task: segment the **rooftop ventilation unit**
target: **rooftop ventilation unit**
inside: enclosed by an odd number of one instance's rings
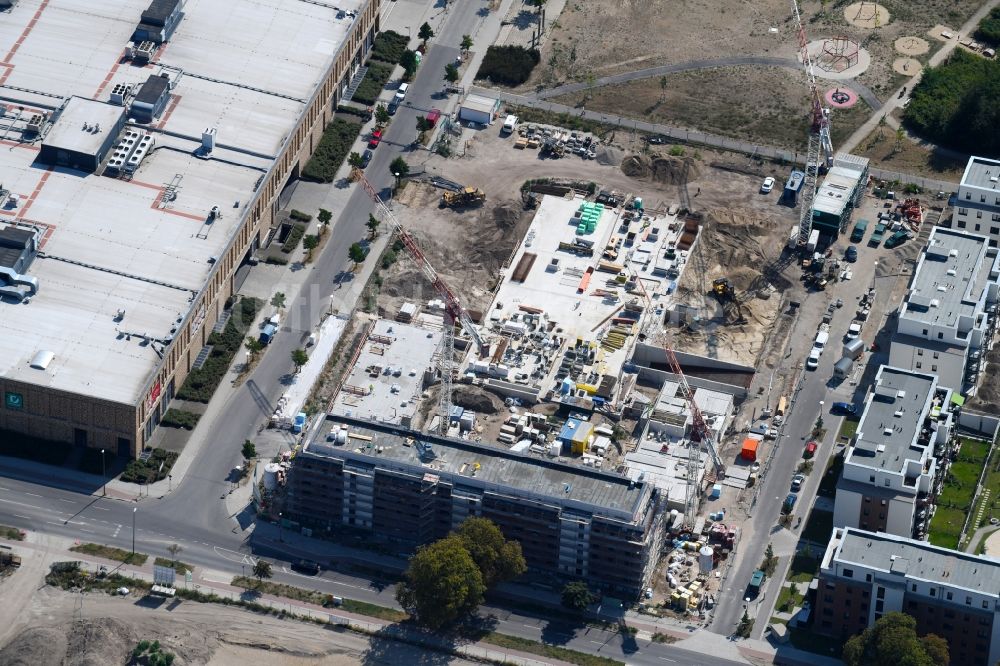
[[[217,128],[206,128],[202,134],[202,151],[205,155],[211,153],[215,147],[217,132]]]
[[[27,132],[37,134],[41,134],[43,128],[45,123],[45,116],[41,114],[32,114],[28,120],[26,127]]]
[[[45,370],[54,358],[55,355],[52,351],[42,350],[37,352],[29,363],[30,367],[40,370]]]
[[[156,50],[156,43],[147,40],[140,43],[137,47],[133,48],[132,55],[133,59],[138,63],[147,64],[152,60],[153,55]]]
[[[109,101],[113,104],[120,106],[124,106],[131,95],[132,88],[132,84],[123,84],[119,83],[114,86],[110,94]]]

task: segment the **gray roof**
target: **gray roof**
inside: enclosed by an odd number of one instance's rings
[[[928,543],[894,535],[845,528],[842,533],[841,542],[834,559],[843,564],[855,564],[878,570],[900,574],[909,579],[916,579],[1000,597],[1000,560],[984,556],[977,556],[932,545]]]
[[[47,146],[84,154],[96,155],[107,140],[109,133],[117,130],[117,125],[121,120],[124,113],[123,107],[80,97],[72,96],[68,101],[42,142],[43,146]]]
[[[976,156],[972,156],[968,163],[961,182],[961,187],[972,187],[1000,191],[1000,161]]]
[[[511,452],[509,450],[459,439],[447,438],[360,419],[328,415],[304,449],[303,454],[339,459],[362,459],[383,468],[434,474],[448,478],[455,484],[489,489],[495,492],[514,494],[629,521],[634,520],[644,498],[651,490],[643,483],[634,483],[616,474]],[[350,434],[374,438],[370,447],[364,439],[349,438],[343,446],[327,440],[328,432],[345,424]],[[425,443],[430,445],[433,455],[427,455]]]
[[[857,431],[857,439],[848,459],[849,463],[900,473],[905,467],[906,459],[921,460],[924,451],[922,447],[917,447],[916,437],[929,411],[931,394],[937,379],[932,375],[922,374],[882,365],[877,374],[875,386],[862,415]]]
[[[992,261],[985,258],[989,243],[984,236],[938,227],[933,230],[916,268],[908,294],[905,311],[901,316],[906,318],[942,326],[955,327],[960,316],[974,317],[988,281]]]

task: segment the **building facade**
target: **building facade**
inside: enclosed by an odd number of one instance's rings
[[[661,547],[663,513],[658,492],[651,486],[613,474],[516,453],[463,440],[443,438],[373,422],[330,415],[318,425],[290,468],[284,516],[316,532],[331,534],[361,534],[411,552],[418,546],[443,537],[472,515],[488,518],[498,525],[507,538],[519,541],[530,570],[544,575],[586,580],[595,587],[637,598],[651,576]]]
[[[1000,175],[1000,160],[971,156],[962,177],[954,207],[952,219],[953,228],[987,236],[989,248],[997,248],[1000,240]]]
[[[837,485],[834,514],[834,527],[851,527],[903,536],[923,536],[929,516],[929,506],[939,480],[938,458],[945,454],[957,405],[951,401],[951,392],[939,387],[935,376],[882,366],[865,400],[866,407],[845,456],[843,471]]]
[[[1000,659],[1000,561],[934,546],[922,541],[850,528],[836,528],[821,562],[813,621],[815,631],[844,641],[864,630],[887,612],[903,612],[916,618],[918,635],[933,633],[948,641],[951,663],[972,666],[994,666]]]
[[[277,217],[280,193],[298,174],[320,140],[352,78],[368,52],[379,29],[380,0],[366,0],[350,18],[351,23],[342,41],[330,45],[329,65],[302,106],[266,173],[262,173],[249,202],[242,202],[239,222],[226,243],[224,251],[211,257],[211,269],[201,288],[191,295],[188,309],[178,316],[176,328],[165,343],[136,400],[124,402],[94,397],[89,393],[64,390],[16,376],[0,375],[0,392],[5,398],[0,410],[0,429],[45,439],[71,442],[79,446],[106,448],[122,455],[137,456],[148,442],[177,389],[184,382],[234,291],[234,273],[268,238]],[[181,3],[155,0],[150,9],[165,8],[173,15]],[[35,30],[45,30],[47,18],[42,15]],[[177,28],[177,36],[186,29],[183,22]]]

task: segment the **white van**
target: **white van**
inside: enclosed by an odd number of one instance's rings
[[[829,332],[825,331],[820,331],[817,335],[814,341],[814,347],[820,350],[824,349],[829,339]]]
[[[398,88],[396,92],[394,97],[393,102],[397,104],[401,103],[405,97],[408,87],[408,83],[401,83]]]

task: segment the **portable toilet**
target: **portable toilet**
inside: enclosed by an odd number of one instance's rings
[[[304,428],[306,423],[307,417],[306,413],[300,411],[295,417],[292,426],[292,431],[296,433],[300,433]]]
[[[721,484],[713,484],[710,496],[711,499],[719,499],[721,496],[722,488]]]

